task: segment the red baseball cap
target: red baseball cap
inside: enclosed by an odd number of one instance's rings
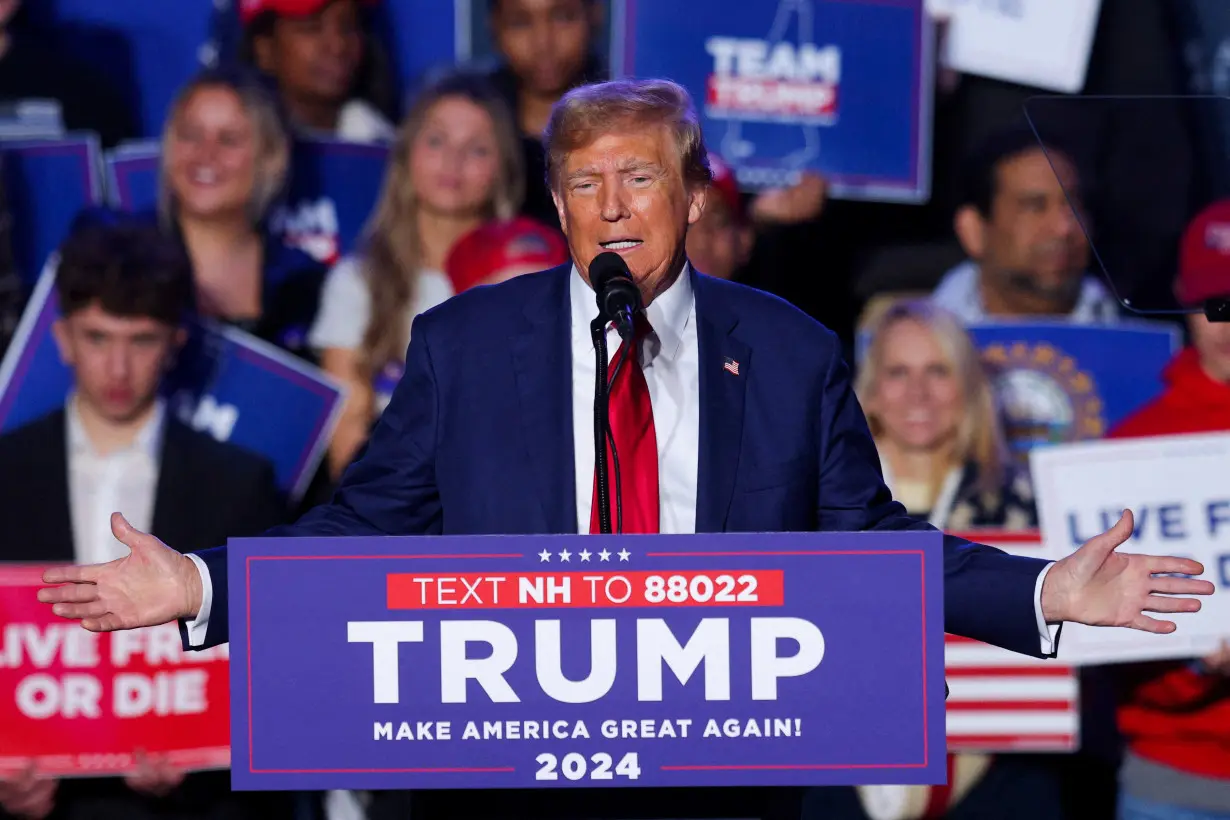
[[[1182,305],[1194,307],[1202,305],[1209,298],[1230,296],[1230,200],[1220,200],[1203,209],[1189,224],[1181,241],[1178,275],[1174,293]]]
[[[240,0],[239,9],[239,16],[242,25],[247,25],[260,15],[266,12],[270,12],[280,16],[295,17],[307,17],[316,14],[333,0]],[[375,4],[379,0],[358,0],[363,4],[370,5]]]
[[[453,285],[454,293],[459,293],[485,281],[503,271],[519,268],[521,273],[541,270],[563,264],[569,260],[569,251],[563,236],[557,231],[527,217],[519,216],[510,220],[488,222],[462,237],[454,246],[446,259],[445,270]]]
[[[713,178],[710,187],[710,191],[718,196],[729,210],[735,223],[742,224],[746,221],[746,216],[743,206],[742,197],[733,171],[717,154],[709,153],[709,160]]]

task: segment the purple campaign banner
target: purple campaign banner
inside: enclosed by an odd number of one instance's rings
[[[880,783],[937,784],[946,779],[942,536],[935,532],[622,536],[469,536],[368,538],[232,539],[228,548],[232,694],[232,785],[236,790],[413,789],[711,786],[789,786]]]
[[[342,408],[343,393],[320,371],[244,332],[208,323],[192,326],[187,340],[163,386],[170,410],[192,427],[266,457],[272,463],[279,487],[294,501],[300,498],[312,480]],[[72,373],[62,362],[51,329],[60,312],[54,288],[54,259],[40,278],[0,367],[0,433],[8,432],[64,406],[72,386]]]
[[[289,190],[285,203],[276,207],[270,219],[271,232],[290,246],[301,249],[322,263],[331,264],[353,250],[378,196],[388,157],[388,147],[324,140],[298,139],[294,146]],[[157,204],[160,152],[156,142],[119,148],[107,157],[108,173],[115,206],[130,211],[151,211]]]
[[[1179,329],[1170,323],[1128,319],[1111,324],[1078,324],[1053,320],[985,322],[966,326],[995,390],[1007,444],[1021,468],[1029,468],[1029,452],[1033,447],[1098,439],[1162,392],[1164,370],[1183,345]],[[856,338],[856,354],[861,363],[869,348],[872,334],[864,330]]]
[[[105,159],[109,195],[112,206],[130,211],[143,211],[152,210],[157,206],[160,160],[160,146],[156,140],[127,144],[108,152]]]
[[[103,200],[101,151],[96,137],[91,134],[62,139],[0,142],[0,160],[3,164],[5,188],[13,224],[11,232],[14,253],[23,281],[32,287],[46,261],[63,240],[80,209],[100,204]]]
[[[742,187],[751,190],[792,183],[803,170],[823,173],[835,197],[904,202],[925,202],[930,194],[930,143],[933,76],[933,26],[921,0],[770,0],[758,3],[745,0],[622,0],[615,5],[616,44],[611,55],[615,75],[671,78],[689,89],[700,112],[707,145],[732,167]]]

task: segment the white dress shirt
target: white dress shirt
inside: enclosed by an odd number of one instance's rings
[[[659,462],[660,532],[667,534],[695,533],[700,427],[699,352],[694,297],[688,265],[673,284],[645,309],[652,331],[639,352],[651,399]],[[589,533],[594,476],[593,389],[597,371],[589,325],[598,312],[593,290],[574,267],[570,281],[574,450],[578,533]],[[213,596],[207,568],[201,560],[191,555],[202,575],[202,605],[198,618],[187,626],[191,645],[200,645],[204,640]],[[1042,616],[1040,593],[1048,565],[1039,576],[1035,590],[1035,611],[1044,653],[1052,653],[1056,627],[1048,627]],[[621,342],[613,327],[607,333],[608,357],[613,359]]]
[[[980,270],[976,262],[968,260],[948,269],[930,297],[933,302],[950,311],[966,324],[975,324],[989,321],[995,318],[987,314],[982,294]],[[1084,275],[1078,300],[1069,314],[1050,318],[1077,324],[1111,324],[1119,321],[1119,304],[1103,284],[1093,275]]]
[[[695,532],[699,450],[699,353],[694,300],[688,267],[673,284],[644,310],[652,331],[640,348],[640,359],[650,394],[658,454],[661,533],[688,534]],[[573,420],[578,534],[590,532],[595,460],[593,398],[597,364],[589,325],[598,313],[594,292],[575,269],[570,280]],[[607,331],[608,359],[613,360],[622,342],[612,326]]]
[[[110,521],[112,513],[118,511],[138,530],[148,531],[151,525],[159,470],[161,444],[165,410],[160,400],[149,419],[129,446],[102,455],[94,446],[81,423],[76,398],[71,397],[65,412],[69,486],[69,502],[76,562],[80,564],[104,563],[126,556],[130,550],[112,535]]]

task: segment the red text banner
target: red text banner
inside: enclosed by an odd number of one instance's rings
[[[136,752],[165,755],[171,764],[187,771],[229,767],[229,664],[226,646],[200,652],[183,652],[176,625],[103,634],[88,632],[76,622],[59,618],[37,599],[43,566],[0,566],[0,727],[0,774],[25,768],[32,759],[42,773],[57,776],[92,776],[122,774],[136,767]]]
[[[587,607],[778,606],[783,605],[783,574],[781,570],[719,571],[664,572],[634,571],[471,573],[397,573],[388,575],[387,595],[389,609],[517,609]]]

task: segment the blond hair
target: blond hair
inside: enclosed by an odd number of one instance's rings
[[[410,170],[410,152],[432,108],[444,99],[461,98],[486,111],[492,122],[501,162],[485,218],[510,219],[520,210],[525,193],[524,163],[521,144],[509,109],[496,90],[480,76],[462,71],[443,73],[421,91],[397,130],[379,196],[363,233],[362,264],[371,299],[371,317],[359,349],[358,366],[361,377],[368,380],[390,362],[403,359],[409,339],[407,309],[413,297],[415,281],[422,266],[423,251],[417,216],[420,205]]]
[[[889,307],[869,326],[870,340],[855,382],[855,391],[861,404],[867,409],[866,416],[873,438],[880,439],[885,427],[874,411],[873,397],[877,390],[887,331],[901,322],[912,321],[926,328],[932,335],[960,382],[964,405],[950,462],[936,466],[935,483],[952,467],[960,468],[972,461],[978,468],[978,490],[986,492],[1000,492],[1004,483],[1008,457],[994,392],[980,357],[969,335],[953,315],[929,300],[903,300]]]
[[[690,96],[683,87],[669,80],[657,79],[640,80],[622,79],[579,86],[565,94],[554,106],[544,136],[546,146],[548,183],[551,190],[559,192],[560,173],[569,153],[590,144],[600,136],[620,128],[667,127],[672,133],[680,159],[683,178],[691,185],[706,186],[713,180],[700,124]]]
[[[284,191],[289,171],[290,153],[290,137],[275,96],[254,73],[233,69],[207,69],[189,80],[180,90],[171,105],[161,136],[161,152],[157,204],[159,223],[164,230],[174,230],[179,208],[167,172],[166,159],[175,124],[192,98],[200,91],[211,89],[226,89],[237,97],[256,134],[258,155],[255,179],[247,210],[248,219],[254,227],[264,221],[277,197]]]

